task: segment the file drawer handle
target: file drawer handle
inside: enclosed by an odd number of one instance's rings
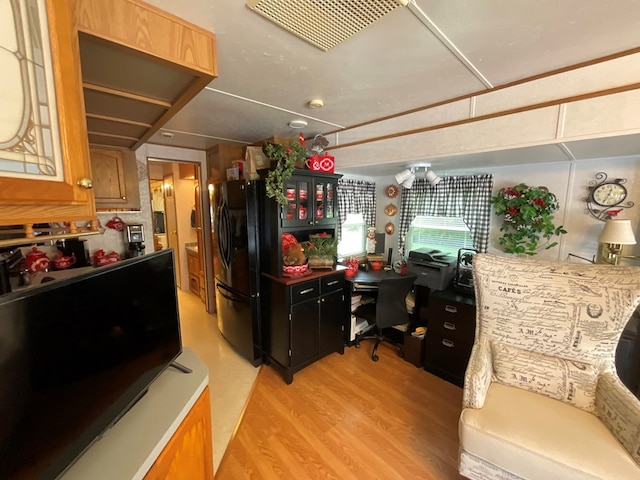
[[[337,280],[333,280],[335,281],[328,282],[327,285],[328,286],[332,286],[337,284],[340,282]]]
[[[441,344],[447,347],[452,348],[454,347],[454,343],[451,341],[447,339],[443,339]]]
[[[449,313],[457,313],[457,309],[455,306],[447,305],[445,307],[445,311]]]
[[[300,295],[304,295],[310,293],[314,291],[314,288],[310,288],[303,290],[299,292]]]
[[[454,331],[456,330],[456,325],[452,323],[444,321],[443,326],[444,328],[449,330]]]

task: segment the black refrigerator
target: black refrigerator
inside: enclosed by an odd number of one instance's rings
[[[264,217],[262,207],[265,199],[264,182],[259,180],[239,180],[208,185],[210,198],[215,289],[218,327],[225,339],[243,356],[255,366],[262,364],[262,352],[261,303],[260,293],[261,289],[261,253],[262,247],[260,219]]]

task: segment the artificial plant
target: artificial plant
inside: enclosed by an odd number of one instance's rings
[[[543,186],[530,187],[523,183],[511,187],[504,187],[495,195],[491,199],[496,215],[504,215],[503,223],[499,231],[504,232],[499,241],[505,252],[531,255],[535,255],[539,249],[549,249],[557,245],[556,241],[551,242],[551,237],[567,233],[562,226],[555,227],[553,214],[559,207],[556,196]]]
[[[316,235],[310,237],[308,241],[301,242],[304,251],[306,256],[324,256],[333,258],[337,257],[337,247],[338,241],[325,233]]]
[[[297,166],[302,166],[302,162],[307,158],[307,151],[306,147],[297,142],[293,142],[287,145],[269,143],[264,147],[264,151],[267,157],[275,163],[274,167],[268,173],[265,181],[266,187],[266,193],[268,197],[273,198],[281,205],[287,205],[288,201],[284,192],[283,184],[291,177],[294,170]]]

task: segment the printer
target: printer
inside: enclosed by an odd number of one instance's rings
[[[414,284],[426,286],[432,291],[441,290],[446,289],[451,283],[455,275],[457,258],[449,255],[440,251],[427,248],[420,248],[409,252],[408,259],[408,272],[418,276]]]

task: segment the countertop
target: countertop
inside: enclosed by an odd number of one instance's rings
[[[187,252],[195,255],[199,255],[199,251],[198,246],[197,244],[185,244],[185,248]]]
[[[338,265],[335,269],[318,269],[312,270],[310,274],[301,276],[291,277],[279,277],[263,272],[262,275],[272,280],[285,285],[290,285],[325,276],[345,271],[346,267]]]
[[[172,367],[168,367],[150,386],[148,392],[109,430],[89,448],[67,472],[61,476],[61,480],[86,480],[143,479],[153,464],[208,384],[208,369],[191,349],[185,347],[176,362],[193,369],[193,373],[185,374]]]

